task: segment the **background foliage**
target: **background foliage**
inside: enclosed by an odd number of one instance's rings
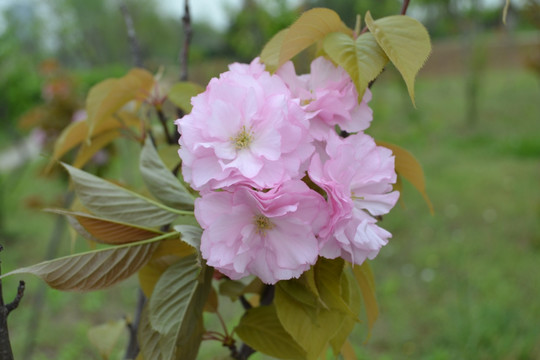
[[[423,164],[436,214],[431,218],[422,200],[414,194],[404,199],[405,209],[395,211],[383,221],[394,237],[374,263],[381,314],[370,342],[360,347],[364,334],[356,334],[356,350],[361,357],[432,359],[471,358],[534,358],[540,356],[540,340],[536,320],[540,315],[538,307],[530,300],[540,296],[540,285],[535,275],[540,251],[540,193],[538,189],[540,146],[538,122],[538,75],[534,72],[535,46],[534,18],[526,19],[517,7],[511,10],[508,29],[500,27],[500,9],[488,9],[474,5],[460,7],[457,1],[414,1],[408,14],[422,16],[436,42],[432,56],[416,85],[417,111],[412,108],[395,70],[388,70],[374,87],[373,107],[376,120],[369,132],[377,138],[401,145],[414,153]],[[1,149],[7,149],[14,134],[23,135],[14,128],[19,115],[43,102],[41,86],[47,81],[37,70],[41,61],[54,56],[73,78],[80,99],[91,86],[105,78],[125,74],[131,63],[124,23],[117,8],[105,2],[55,1],[47,14],[62,19],[53,32],[30,1],[5,10],[4,16],[6,27],[0,38],[0,75]],[[37,208],[63,205],[64,180],[45,178],[39,175],[48,158],[40,157],[24,165],[0,174],[0,236],[6,251],[2,255],[4,271],[43,260],[55,222],[53,215],[40,213]],[[85,295],[46,291],[47,299],[36,338],[37,346],[35,358],[100,358],[86,336],[90,326],[131,315],[136,296],[134,280],[112,290]],[[250,59],[282,24],[297,17],[296,10],[283,6],[270,11],[252,1],[246,1],[243,7],[255,6],[259,10],[232,14],[231,27],[220,33],[205,24],[195,24],[190,76],[202,83],[223,70],[230,59]],[[154,2],[128,2],[145,55],[145,64],[152,70],[165,63],[165,76],[176,78],[181,21],[158,13]],[[17,358],[27,347],[27,335],[39,282],[28,278],[28,292],[20,308],[9,318]],[[369,8],[375,18],[398,11],[398,1],[359,1],[353,12],[344,1],[306,2],[301,6],[329,6],[343,17]],[[106,174],[114,179],[137,180],[134,149],[123,143],[116,149],[122,161],[111,165]],[[63,255],[86,247],[82,240],[72,241],[65,233],[56,252]],[[261,32],[248,42],[237,39],[257,22]],[[5,289],[14,290],[16,278],[5,280]],[[212,349],[200,358],[212,358]],[[536,1],[528,1],[526,6],[539,6]],[[53,322],[56,332],[46,331]],[[19,26],[23,20],[33,26]],[[89,14],[100,17],[91,22]],[[355,19],[345,20],[352,27]],[[46,45],[56,41],[62,46]]]

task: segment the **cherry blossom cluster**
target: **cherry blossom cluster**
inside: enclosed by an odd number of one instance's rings
[[[183,178],[202,196],[195,201],[195,216],[202,228],[201,253],[207,263],[234,280],[253,274],[269,285],[281,280],[298,277],[322,256],[328,258],[341,257],[350,262],[360,265],[366,258],[373,259],[392,235],[377,225],[377,216],[388,213],[395,204],[400,194],[391,188],[396,179],[393,156],[390,150],[377,145],[372,138],[363,132],[371,124],[372,112],[367,104],[372,97],[368,88],[359,104],[356,88],[347,73],[321,56],[312,62],[310,74],[297,76],[292,62],[286,63],[274,74],[270,74],[257,58],[250,64],[231,64],[228,71],[211,80],[205,91],[192,99],[193,111],[175,122],[181,135],[179,154],[182,160]],[[337,128],[353,134],[346,137],[338,136]]]

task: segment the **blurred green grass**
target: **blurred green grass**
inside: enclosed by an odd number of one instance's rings
[[[423,200],[409,184],[405,184],[402,201],[382,222],[382,226],[391,231],[394,237],[372,263],[377,281],[377,292],[381,313],[370,340],[365,344],[366,331],[363,324],[358,325],[352,339],[360,359],[540,359],[540,286],[538,272],[540,261],[540,84],[535,75],[524,70],[484,71],[480,78],[478,98],[478,115],[472,122],[466,119],[465,79],[456,75],[419,77],[416,87],[417,110],[412,106],[404,86],[393,70],[388,70],[376,83],[373,89],[374,120],[368,132],[377,139],[394,143],[411,151],[423,165],[426,176],[428,193],[435,207],[435,215],[431,216]],[[48,290],[37,339],[36,359],[99,359],[86,337],[88,327],[133,314],[136,295],[136,280],[132,280],[110,290],[87,294],[72,294]],[[36,175],[47,160],[42,158],[12,174],[1,174],[2,208],[3,219],[0,242],[6,249],[1,255],[3,272],[43,260],[55,217],[24,206],[38,197],[48,206],[62,203],[58,199],[66,188],[63,182],[47,180]],[[16,359],[23,351],[28,320],[32,315],[32,300],[41,282],[25,277],[28,282],[26,294],[19,309],[10,315],[9,323]],[[14,294],[18,277],[4,280],[5,299],[10,299]],[[65,235],[61,241],[61,254],[71,252],[71,242]],[[208,351],[201,359],[212,358]]]

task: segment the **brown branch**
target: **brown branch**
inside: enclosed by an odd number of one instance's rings
[[[125,360],[130,359],[135,359],[139,353],[140,350],[137,338],[137,335],[140,322],[141,314],[146,301],[146,297],[139,287],[138,294],[138,298],[137,307],[135,313],[135,318],[133,322],[127,324],[128,329],[129,333],[129,340],[127,349],[124,358]]]
[[[180,81],[187,81],[188,77],[188,67],[189,49],[192,37],[191,16],[190,18],[189,0],[184,0],[184,17],[183,15],[182,20],[184,35],[184,41],[179,60],[180,60],[181,71],[180,74]]]
[[[120,9],[122,13],[124,20],[126,24],[128,38],[130,45],[131,50],[133,59],[133,62],[136,67],[143,67],[143,63],[139,43],[136,34],[132,18],[128,10],[124,0],[120,0]]]
[[[401,15],[405,15],[407,11],[409,4],[410,0],[404,0],[400,14]]]
[[[7,314],[5,315],[8,315],[14,310],[17,308],[21,300],[24,295],[25,287],[25,282],[23,281],[19,281],[19,284],[16,296],[12,302],[6,305],[5,306],[7,310]]]
[[[12,302],[6,305],[4,303],[3,295],[2,282],[0,278],[0,359],[5,360],[13,360],[13,356],[7,323],[7,318],[10,312],[17,308],[24,294],[25,285],[24,281],[20,281],[16,297]],[[0,251],[3,251],[3,246],[0,244]],[[0,273],[1,275],[1,268]]]

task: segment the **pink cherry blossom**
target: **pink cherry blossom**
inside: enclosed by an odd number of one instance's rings
[[[376,145],[371,137],[362,133],[358,133],[341,140],[335,133],[329,136],[326,148],[326,158],[322,160],[319,154],[314,155],[308,173],[311,179],[326,192],[330,215],[329,221],[319,234],[321,241],[321,255],[330,258],[334,258],[340,256],[349,261],[360,264],[367,258],[371,259],[376,256],[381,247],[386,244],[392,234],[377,226],[375,216],[385,214],[395,205],[399,196],[398,191],[392,191],[392,185],[396,180],[396,174],[394,168],[394,158],[390,150]]]
[[[298,277],[316,262],[319,252],[317,233],[325,224],[328,216],[324,198],[300,180],[291,180],[267,192],[256,191],[249,187],[239,185],[224,191],[207,193],[195,201],[195,216],[204,230],[201,240],[201,254],[208,264],[233,279],[238,279],[251,274],[258,276],[264,283],[272,284],[278,281]]]
[[[259,189],[271,188],[283,182],[301,175],[306,169],[308,161],[314,150],[308,131],[308,123],[306,115],[297,102],[292,99],[290,91],[281,78],[266,71],[256,58],[251,64],[231,64],[230,70],[211,80],[205,92],[192,99],[193,111],[175,122],[181,134],[179,154],[183,161],[182,170],[184,178],[194,189],[205,192],[241,183],[250,185]]]
[[[367,89],[360,104],[358,104],[358,94],[354,85],[347,72],[340,67],[336,67],[327,59],[320,57],[311,62],[311,74],[297,76],[292,62],[287,62],[276,72],[286,83],[295,97],[299,98],[305,109],[310,114],[310,132],[315,139],[324,140],[334,129],[334,125],[339,125],[341,129],[350,132],[362,131],[369,127],[372,117],[372,111],[367,104],[371,99],[371,91]]]

